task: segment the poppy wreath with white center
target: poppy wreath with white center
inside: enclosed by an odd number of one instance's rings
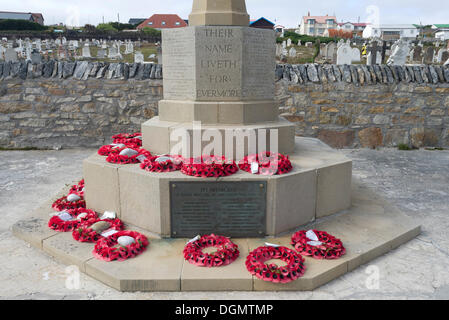
[[[137,232],[131,231],[121,231],[106,238],[99,239],[96,244],[93,251],[93,255],[98,259],[109,262],[114,260],[123,261],[134,257],[139,255],[144,252],[149,244],[147,237]],[[118,238],[123,236],[127,236],[131,237],[135,239],[135,243],[125,246],[117,246],[118,242]]]
[[[274,175],[278,174],[280,175],[285,174],[291,171],[293,167],[288,157],[278,153],[264,152],[262,153],[249,155],[245,157],[239,161],[239,168],[244,171],[252,173],[251,166],[252,163],[258,163],[258,174],[265,175]]]
[[[73,220],[67,221],[63,221],[58,215],[51,217],[48,223],[49,228],[55,231],[62,232],[66,232],[73,231],[79,225],[92,219],[97,219],[97,215],[95,211],[83,208],[68,210],[66,211],[72,216]],[[79,220],[76,219],[78,215],[83,213],[87,213],[87,215]]]
[[[125,148],[120,148],[120,147],[112,145],[107,145],[100,147],[100,148],[97,153],[101,156],[108,156],[112,153],[117,152],[117,150],[122,150]],[[132,144],[125,145],[126,148],[137,149],[141,148],[140,147],[140,146],[133,144]]]
[[[159,172],[157,173],[165,172],[171,172],[181,170],[183,163],[183,157],[178,155],[176,156],[172,156],[170,155],[166,157],[168,157],[173,159],[174,160],[169,160],[162,162],[155,161],[161,157],[157,156],[149,158],[148,158],[140,165],[141,169],[143,169],[150,172]]]
[[[238,171],[238,167],[234,161],[228,161],[225,157],[211,156],[200,156],[202,157],[192,158],[184,161],[181,171],[182,173],[190,176],[206,178],[223,177],[232,175]]]
[[[78,227],[73,230],[72,235],[75,240],[81,242],[95,242],[102,238],[104,238],[101,234],[96,232],[96,231],[91,229],[91,226],[96,223],[104,221],[109,223],[110,225],[108,229],[113,229],[117,231],[121,231],[124,229],[124,225],[120,219],[101,219],[95,218],[97,219],[91,219],[79,224]]]
[[[219,267],[228,265],[235,261],[239,256],[238,246],[232,242],[229,238],[212,234],[203,236],[198,240],[188,243],[183,250],[185,260],[194,265],[202,267]],[[209,247],[214,247],[218,250],[210,254],[202,252],[202,250]]]
[[[84,197],[84,185],[85,187],[84,179],[82,179],[77,185],[73,185],[69,191],[68,195],[72,194],[76,194],[80,196],[80,197]]]
[[[246,265],[247,269],[251,274],[264,281],[276,283],[289,283],[303,276],[305,272],[304,258],[293,250],[285,247],[274,247],[264,246],[256,249],[249,254],[246,260]],[[287,266],[280,267],[275,264],[270,264],[268,266],[265,262],[274,259],[278,259],[287,263]]]
[[[122,164],[133,164],[141,162],[137,159],[137,158],[142,155],[146,157],[147,158],[151,157],[151,153],[148,151],[142,148],[134,149],[136,148],[129,148],[130,149],[134,150],[138,152],[136,155],[132,156],[120,155],[121,151],[128,148],[129,147],[123,147],[125,148],[120,148],[112,149],[110,154],[107,156],[106,161],[111,163]]]
[[[141,140],[142,135],[141,133],[137,133],[129,134],[123,133],[121,134],[117,134],[112,137],[114,145],[115,144],[124,144],[129,147],[132,147],[129,145],[136,145],[137,147],[141,147],[142,145],[142,138]]]
[[[316,235],[321,245],[312,245],[308,243],[312,241],[306,235],[307,231],[304,230],[296,232],[291,239],[291,243],[295,248],[301,255],[308,256],[312,257],[316,259],[338,259],[346,253],[346,250],[341,240],[323,231],[312,230]]]
[[[86,208],[86,204],[85,201],[81,195],[81,199],[77,201],[71,202],[67,200],[67,196],[65,196],[58,199],[52,204],[52,208],[56,211],[70,210],[73,209]]]

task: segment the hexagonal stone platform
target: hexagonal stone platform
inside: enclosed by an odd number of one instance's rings
[[[254,291],[312,290],[382,255],[387,253],[420,234],[421,230],[419,223],[402,213],[379,196],[371,191],[359,181],[352,183],[352,207],[348,210],[313,222],[302,229],[313,228],[329,232],[342,240],[348,253],[339,260],[317,260],[306,258],[306,272],[304,277],[288,284],[276,284],[262,281],[250,275],[244,264],[247,254],[252,250],[266,242],[282,245],[289,247],[291,233],[277,237],[254,239],[233,239],[239,246],[241,255],[233,264],[224,267],[211,269],[196,267],[184,261],[182,251],[187,239],[156,239],[152,234],[128,224],[127,229],[143,232],[151,239],[148,250],[138,257],[122,262],[106,262],[98,260],[91,255],[94,245],[79,243],[73,240],[70,233],[58,233],[48,229],[47,224],[52,203],[56,198],[52,199],[36,210],[30,217],[16,223],[12,228],[14,235],[26,241],[66,264],[79,266],[81,271],[113,288],[122,291]],[[61,194],[67,193],[66,188]]]

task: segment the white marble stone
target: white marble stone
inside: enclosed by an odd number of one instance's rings
[[[122,236],[117,239],[118,244],[125,247],[129,245],[133,244],[137,241],[132,237],[128,236]]]

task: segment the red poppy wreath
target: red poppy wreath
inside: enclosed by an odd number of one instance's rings
[[[116,260],[123,261],[139,255],[145,251],[149,243],[148,238],[138,232],[130,231],[121,231],[105,238],[99,239],[94,247],[93,254],[97,259],[103,260],[108,262]]]
[[[111,138],[113,138],[113,143],[116,144],[125,144],[126,146],[135,145],[138,147],[142,147],[142,135],[141,133],[137,133],[129,134],[123,133],[121,134],[115,135]]]
[[[292,165],[288,157],[284,155],[277,153],[265,152],[261,152],[263,153],[249,155],[245,157],[239,161],[239,168],[244,171],[255,174],[267,175],[286,174],[292,170]]]
[[[192,159],[185,160],[182,166],[181,171],[182,173],[190,176],[206,178],[215,177],[222,177],[231,175],[237,172],[238,168],[235,162],[227,160],[223,155],[222,157],[216,156],[203,156]]]
[[[56,211],[69,210],[81,208],[85,208],[86,204],[84,200],[84,180],[81,180],[77,185],[73,185],[69,191],[68,195],[62,197],[58,199],[52,204],[52,208]]]
[[[256,249],[249,254],[246,261],[247,270],[253,275],[262,280],[275,283],[289,283],[303,276],[305,272],[304,258],[293,250],[285,247],[278,247],[264,246]],[[280,267],[275,264],[265,264],[265,262],[273,259],[278,259],[288,263],[286,266]]]
[[[67,232],[72,231],[79,225],[88,221],[92,219],[97,219],[97,215],[95,211],[83,208],[77,208],[79,209],[74,209],[60,212],[60,213],[50,218],[48,225],[50,229],[60,232]]]
[[[73,185],[69,191],[68,195],[72,194],[76,194],[82,197],[84,196],[84,191],[85,183],[83,178],[81,181],[79,181],[77,185]]]
[[[178,155],[178,156],[165,155],[163,156],[156,156],[148,158],[141,163],[140,167],[145,170],[151,172],[157,172],[159,173],[164,172],[169,172],[181,170],[183,162],[183,157]]]
[[[75,240],[81,242],[95,242],[102,238],[109,236],[108,232],[109,233],[113,233],[115,231],[121,231],[124,229],[124,225],[120,219],[92,219],[81,224],[76,228],[73,231],[72,235]]]
[[[151,157],[151,153],[143,148],[134,149],[132,148],[125,147],[123,148],[112,149],[109,155],[107,156],[106,161],[112,163],[123,164],[127,164],[143,162],[147,158]]]
[[[316,259],[338,259],[346,253],[346,250],[343,245],[341,240],[323,231],[311,230],[307,231],[304,230],[297,232],[292,236],[291,243],[295,248],[301,255],[308,256],[312,257]]]
[[[185,247],[183,252],[185,260],[194,265],[202,267],[219,267],[228,265],[235,261],[239,256],[238,246],[232,242],[229,238],[212,234],[210,235],[206,235],[192,239]],[[214,247],[218,250],[210,254],[202,252],[202,250],[209,247]]]

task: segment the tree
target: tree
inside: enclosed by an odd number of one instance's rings
[[[0,20],[0,30],[4,30],[23,31],[43,31],[48,29],[48,27],[40,25],[40,24],[33,22],[25,20],[19,20],[7,19],[5,20]]]
[[[110,24],[111,23],[107,23],[105,24],[100,24],[95,28],[98,30],[105,32],[115,32],[119,31]]]
[[[157,30],[153,28],[148,27],[144,27],[143,29],[142,27],[142,31],[147,34],[153,36],[159,36],[161,35],[161,31]]]

